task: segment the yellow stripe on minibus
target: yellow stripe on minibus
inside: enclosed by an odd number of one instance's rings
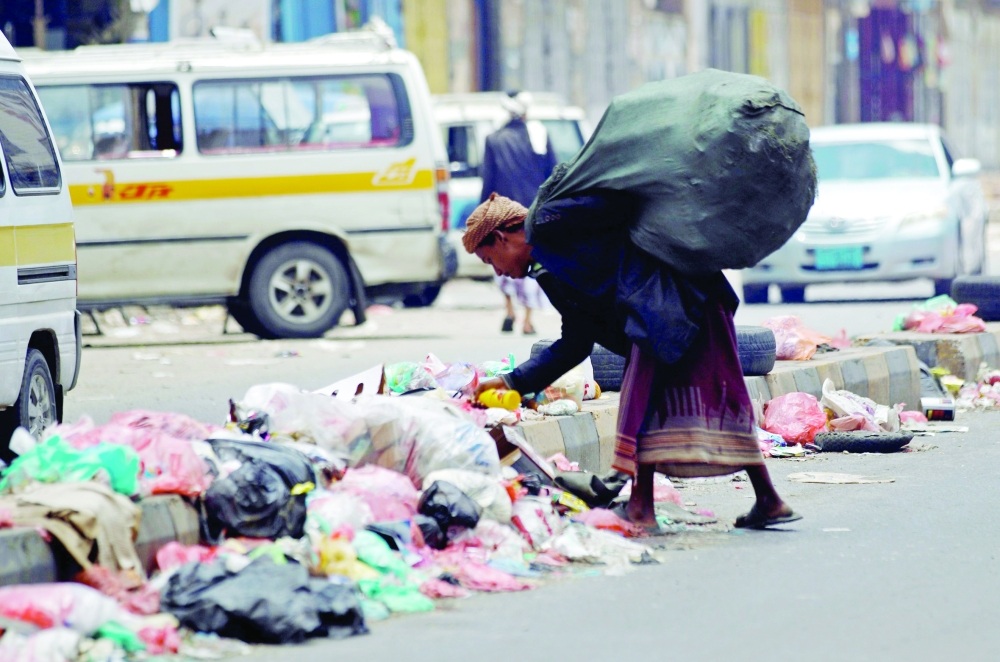
[[[47,224],[27,226],[0,227],[0,266],[28,266],[39,264],[75,261],[75,240],[73,224]]]
[[[76,206],[113,203],[205,200],[235,198],[312,194],[369,192],[430,189],[434,187],[433,174],[431,170],[421,170],[413,173],[406,168],[409,162],[403,162],[383,172],[232,178],[124,183],[115,182],[111,169],[106,170],[104,184],[80,184],[69,186],[72,203]]]

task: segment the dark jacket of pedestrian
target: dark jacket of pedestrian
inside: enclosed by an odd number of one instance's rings
[[[527,207],[531,205],[539,188],[551,174],[558,160],[549,140],[545,155],[534,152],[526,123],[522,118],[514,118],[506,125],[487,137],[481,170],[483,184],[481,201],[485,201],[494,191]]]

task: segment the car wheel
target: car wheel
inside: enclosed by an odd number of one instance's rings
[[[954,300],[960,303],[970,303],[978,306],[977,316],[986,321],[1000,321],[1000,277],[981,276],[957,277],[952,284],[951,295]]]
[[[441,285],[426,286],[421,292],[405,296],[403,300],[404,307],[409,308],[415,308],[428,307],[432,305],[440,294],[441,289]]]
[[[746,304],[765,304],[769,302],[769,284],[744,284],[742,288],[743,290],[743,299]]]
[[[29,349],[25,363],[25,368],[18,397],[13,405],[0,414],[0,434],[3,438],[0,442],[0,457],[8,461],[14,458],[9,450],[9,439],[17,427],[24,427],[37,439],[41,437],[46,428],[59,422],[56,391],[50,368],[43,354],[36,349]]]
[[[805,302],[805,286],[782,286],[781,288],[782,302],[788,304]]]
[[[769,374],[773,368],[776,360],[776,340],[773,332],[767,328],[752,326],[736,326],[737,344],[738,354],[744,376],[761,376]]]
[[[253,269],[248,289],[250,310],[259,327],[252,332],[267,338],[317,338],[336,325],[349,303],[349,282],[347,272],[340,260],[326,248],[309,242],[292,242],[278,246],[266,253]]]

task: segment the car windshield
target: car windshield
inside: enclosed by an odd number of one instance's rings
[[[887,140],[887,141],[826,144],[812,144],[819,180],[864,180],[902,178],[937,178],[940,174],[932,143],[928,140]]]

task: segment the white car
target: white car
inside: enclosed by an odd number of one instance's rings
[[[987,262],[986,235],[988,208],[979,178],[980,163],[973,159],[954,159],[938,126],[906,123],[874,123],[824,127],[812,130],[811,143],[818,170],[818,197],[804,225],[782,248],[742,274],[744,298],[747,303],[767,303],[770,284],[778,284],[785,303],[803,302],[806,285],[816,283],[872,281],[900,281],[921,278],[933,279],[937,294],[949,293],[952,280],[957,276],[983,273]]]

